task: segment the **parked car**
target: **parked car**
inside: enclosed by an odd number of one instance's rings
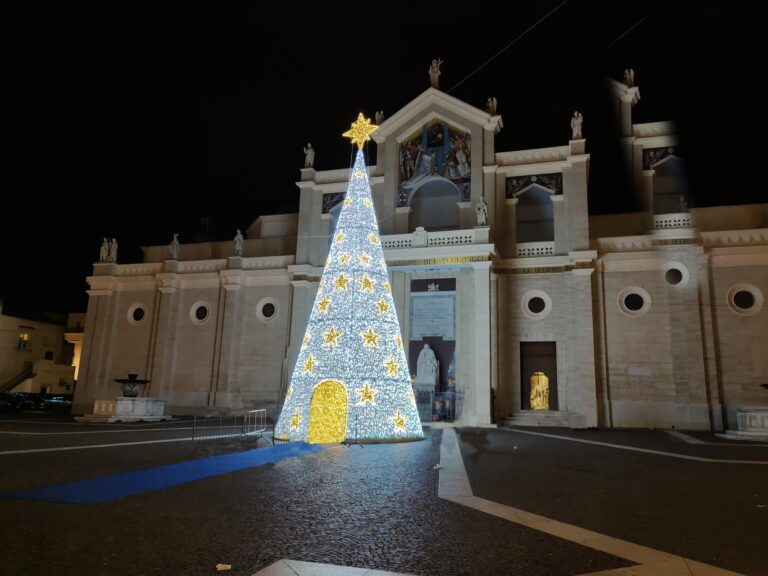
[[[0,396],[0,410],[8,410],[18,412],[29,410],[40,409],[41,403],[38,395],[27,393],[2,393]]]
[[[49,395],[47,394],[42,396],[41,401],[41,406],[43,410],[46,410],[60,412],[68,411],[71,409],[72,401],[72,397],[65,395]]]

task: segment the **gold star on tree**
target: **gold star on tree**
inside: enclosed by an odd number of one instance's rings
[[[292,396],[293,390],[292,386],[289,386],[285,396],[285,401],[287,402],[290,397]]]
[[[336,234],[335,241],[336,243],[340,243],[343,241],[345,236],[343,231],[341,231]]]
[[[360,149],[364,146],[365,142],[370,141],[370,134],[378,128],[378,126],[370,124],[370,119],[365,118],[360,112],[357,121],[351,125],[351,129],[344,133],[343,132],[343,137],[350,138],[352,143],[356,143]]]
[[[334,283],[334,290],[342,290],[346,291],[348,286],[349,282],[348,278],[342,273],[336,279]]]
[[[369,326],[368,330],[366,332],[360,333],[361,336],[364,340],[364,347],[372,347],[379,348],[379,342],[380,334],[373,331],[372,327]]]
[[[311,338],[311,334],[308,332],[306,332],[302,343],[302,347],[306,347],[308,344]]]
[[[351,198],[346,198],[344,201],[344,205],[346,206],[350,206],[352,205],[352,201]]]
[[[310,354],[308,358],[304,363],[304,373],[312,373],[314,368],[317,364],[316,360],[314,358],[310,352]]]
[[[362,265],[367,266],[369,266],[371,261],[371,257],[366,253],[364,252],[363,254],[359,256],[359,259]]]
[[[379,314],[382,315],[386,314],[389,310],[389,306],[387,302],[382,298],[377,303],[377,305],[379,309]]]
[[[354,177],[359,178],[363,177],[364,173],[360,170],[356,170],[354,173]]]
[[[391,294],[391,287],[389,283],[390,282],[386,282],[382,284],[387,293]]]
[[[326,313],[331,302],[327,297],[323,297],[323,298],[318,304],[318,308],[319,312],[324,313]]]
[[[406,432],[405,426],[406,420],[400,413],[399,408],[395,415],[391,419],[394,424],[394,432]]]
[[[395,338],[395,342],[397,349],[401,349],[403,348],[402,339],[400,334],[397,334]]]
[[[332,326],[329,330],[323,333],[323,345],[328,345],[330,344],[334,346],[338,346],[338,340],[342,333],[338,331]]]
[[[375,405],[375,397],[379,392],[379,390],[370,387],[370,383],[366,381],[363,386],[363,388],[356,389],[356,392],[359,396],[359,400],[358,405]]]
[[[375,281],[370,278],[366,274],[361,278],[357,280],[360,284],[360,291],[367,291],[372,292]]]
[[[298,409],[296,409],[290,418],[290,430],[298,430],[300,426],[301,420],[302,422],[302,417],[299,413]]]
[[[384,363],[387,369],[387,373],[390,375],[396,376],[398,372],[399,366],[394,360],[394,359],[391,355],[385,363]]]
[[[410,400],[411,399],[415,404],[415,396],[414,392],[412,388],[409,388],[407,394]]]
[[[345,252],[346,253],[342,253],[339,257],[339,262],[341,265],[345,265],[349,263],[351,257],[350,254]]]
[[[374,233],[371,233],[368,237],[369,242],[373,245],[377,245],[379,242],[378,236]]]
[[[363,201],[364,206],[368,207],[369,209],[372,205],[371,201],[369,198],[365,198]]]

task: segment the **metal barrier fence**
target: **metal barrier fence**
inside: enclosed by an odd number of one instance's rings
[[[249,411],[242,415],[230,416],[198,417],[194,417],[192,437],[195,440],[203,440],[230,437],[257,435],[262,438],[266,427],[266,409],[258,409]]]

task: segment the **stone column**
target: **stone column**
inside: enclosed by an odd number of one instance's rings
[[[467,395],[472,395],[471,402],[467,402],[467,407],[471,408],[471,412],[462,418],[469,425],[482,425],[491,423],[490,405],[491,383],[491,313],[490,270],[491,262],[473,263],[474,284],[473,288],[474,304],[474,325],[472,330],[474,351],[473,357],[474,363],[472,387],[467,391]]]
[[[568,328],[566,352],[567,356],[567,406],[570,413],[570,425],[576,427],[596,427],[598,423],[598,414],[595,367],[595,353],[592,306],[592,278],[593,268],[579,268],[566,275],[566,281],[570,292],[571,312]]]
[[[153,342],[150,359],[148,366],[147,377],[151,382],[146,394],[154,397],[167,399],[171,384],[172,361],[175,355],[175,338],[178,303],[176,261],[166,261],[166,270],[173,270],[173,272],[168,272],[157,275],[157,282],[158,292],[155,302],[155,323],[153,329]]]
[[[214,353],[209,406],[220,408],[238,408],[241,404],[239,370],[239,344],[242,332],[241,308],[242,294],[241,288],[242,270],[233,268],[242,262],[237,261],[242,259],[232,256],[229,263],[229,270],[222,271],[216,339]]]

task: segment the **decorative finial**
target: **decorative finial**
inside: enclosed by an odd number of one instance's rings
[[[369,119],[365,118],[360,112],[357,121],[352,124],[351,127],[347,132],[343,133],[343,137],[350,138],[352,143],[356,143],[361,150],[366,141],[371,141],[370,134],[378,128],[378,126],[371,124]]]

